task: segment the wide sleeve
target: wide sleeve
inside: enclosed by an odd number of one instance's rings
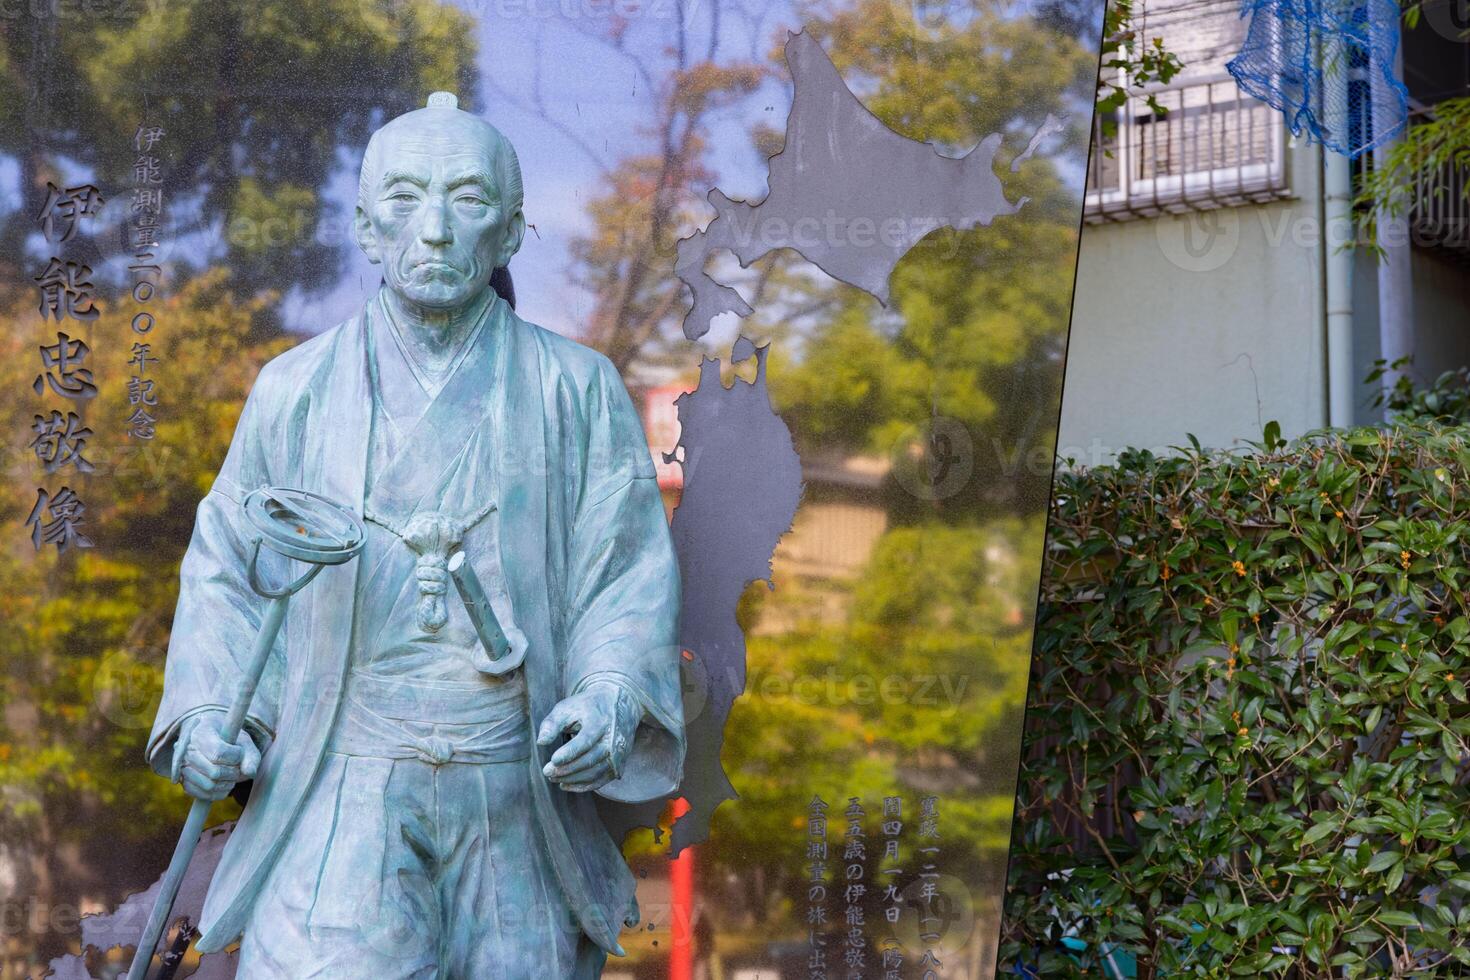
[[[644,712],[622,775],[598,793],[621,802],[641,802],[670,794],[679,786],[685,748],[677,625],[680,602],[679,573],[668,524],[641,424],[623,385],[609,363],[605,364],[584,399],[584,418],[588,428],[586,458],[570,544],[568,593],[572,603],[564,689],[573,694],[603,679],[620,684],[637,699]]]
[[[185,722],[204,711],[228,710],[256,636],[266,602],[249,585],[246,571],[255,539],[246,532],[241,503],[247,492],[271,482],[267,454],[266,372],[262,373],[245,405],[224,463],[210,490],[198,506],[192,536],[181,565],[180,587],[165,665],[163,697],[147,745],[147,759],[157,773],[170,775],[173,744]],[[263,751],[274,736],[284,674],[284,639],[278,639],[246,718],[245,728]],[[262,571],[268,574],[271,566],[263,559]]]

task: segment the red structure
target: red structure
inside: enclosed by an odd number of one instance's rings
[[[671,894],[671,944],[669,968],[669,980],[692,980],[695,955],[694,936],[694,847],[686,847],[671,863],[670,872]],[[673,801],[671,808],[671,822],[682,816],[690,809],[683,797]]]
[[[673,451],[679,439],[680,429],[676,400],[689,390],[681,383],[650,388],[645,392],[643,418],[645,433],[650,445],[660,489],[665,491],[682,489],[683,470],[678,462],[664,462],[663,453]]]

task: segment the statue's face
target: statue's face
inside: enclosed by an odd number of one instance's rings
[[[404,299],[430,309],[460,309],[488,289],[492,271],[506,264],[519,246],[525,223],[520,212],[510,213],[496,181],[494,146],[488,145],[481,129],[438,113],[440,117],[427,122],[407,121],[381,133],[375,182],[358,206],[358,239],[369,259],[382,265],[387,286]]]

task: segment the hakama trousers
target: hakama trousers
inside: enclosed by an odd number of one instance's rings
[[[392,699],[353,678],[343,719],[294,829],[255,903],[242,940],[237,980],[430,980],[587,980],[600,976],[605,954],[583,935],[563,898],[532,811],[530,735],[522,702],[487,729],[483,715],[473,724],[408,723],[390,717]]]

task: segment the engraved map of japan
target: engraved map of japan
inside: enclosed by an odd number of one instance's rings
[[[717,213],[704,230],[680,241],[675,270],[694,298],[682,328],[691,341],[706,335],[714,318],[726,312],[746,317],[755,312],[735,288],[712,279],[705,267],[713,253],[727,249],[744,267],[777,248],[790,248],[835,279],[862,289],[887,304],[889,280],[898,262],[928,234],[942,228],[964,231],[1017,212],[1027,200],[1008,201],[993,165],[1002,135],[990,135],[963,157],[944,156],[932,145],[905,138],[889,129],[853,95],[820,44],[805,32],[789,36],[784,52],[795,87],[782,150],[769,160],[768,195],[756,205],[731,200],[716,187],[707,196]],[[775,546],[794,518],[801,493],[801,468],[785,425],[773,411],[765,386],[766,350],[740,337],[731,360],[759,359],[755,380],[722,387],[718,361],[703,363],[698,388],[678,402],[686,486],[673,523],[685,588],[680,640],[686,652],[686,715],[688,750],[682,794],[690,808],[673,826],[673,852],[706,839],[714,809],[737,794],[722,766],[720,752],[725,723],[746,682],[745,641],[734,616],[738,599],[748,583],[769,579]],[[1062,123],[1049,116],[1011,166],[1016,171]],[[652,824],[658,813],[646,809],[634,823]]]

